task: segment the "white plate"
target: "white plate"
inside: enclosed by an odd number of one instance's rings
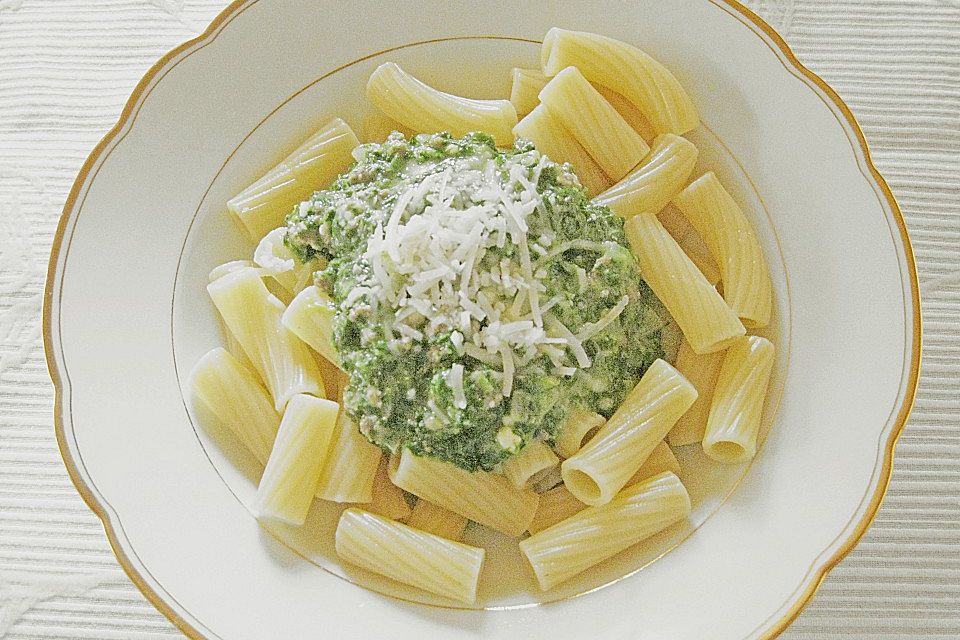
[[[203,35],[166,55],[138,85],[119,122],[85,163],[64,210],[50,263],[44,319],[48,364],[58,389],[57,432],[68,469],[82,495],[101,518],[120,561],[150,600],[192,637],[234,639],[435,635],[453,638],[756,638],[774,636],[793,619],[827,572],[855,544],[875,514],[890,475],[893,444],[906,419],[916,386],[920,351],[919,302],[912,253],[896,202],[869,159],[862,134],[845,105],[821,80],[802,67],[771,28],[733,1],[701,0],[680,3],[538,2],[404,3],[386,11],[382,4],[248,0],[229,6]],[[639,45],[671,67],[692,94],[705,125],[690,135],[702,150],[701,166],[717,170],[757,226],[773,275],[777,306],[770,332],[780,351],[765,422],[771,433],[751,467],[710,466],[692,446],[680,453],[695,506],[693,520],[615,558],[561,589],[540,595],[517,554],[495,539],[473,538],[492,549],[477,609],[464,609],[339,563],[328,542],[333,520],[316,508],[307,529],[264,532],[246,510],[255,489],[241,452],[193,424],[180,387],[198,356],[221,340],[203,286],[211,266],[249,254],[250,247],[225,211],[224,202],[331,115],[340,115],[360,130],[370,110],[363,100],[364,79],[377,64],[393,59],[434,85],[475,97],[505,96],[511,66],[536,66],[540,37],[551,25],[599,32]]]

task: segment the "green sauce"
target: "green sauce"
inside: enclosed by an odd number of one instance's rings
[[[323,256],[329,265],[315,278],[337,303],[333,337],[349,379],[343,404],[368,439],[391,453],[405,447],[414,453],[442,459],[468,470],[490,470],[534,440],[553,443],[572,408],[581,407],[609,416],[654,360],[664,356],[660,335],[671,319],[642,279],[624,238],[622,220],[605,207],[591,204],[569,166],[550,162],[525,141],[500,151],[486,134],[471,134],[457,140],[446,134],[420,135],[408,140],[395,132],[382,144],[362,145],[356,154],[357,162],[328,189],[317,192],[288,216],[286,244],[303,261]],[[477,229],[465,224],[463,247],[449,263],[462,270],[430,285],[419,297],[409,293],[424,273],[403,273],[400,265],[426,259],[421,250],[399,256],[391,237],[414,243],[429,236],[429,219],[448,221],[459,216],[484,219],[485,247],[471,264],[461,253],[475,245]],[[475,310],[472,316],[457,304],[458,288],[478,287],[484,298],[461,303]],[[580,358],[562,335],[584,335]],[[510,377],[500,348],[507,351],[514,370]],[[460,230],[435,232],[447,242]],[[490,212],[497,196],[505,202],[495,215]],[[492,314],[476,310],[480,301]],[[381,261],[391,267],[385,277]],[[600,329],[590,323],[610,322]],[[518,339],[508,332],[518,326]]]

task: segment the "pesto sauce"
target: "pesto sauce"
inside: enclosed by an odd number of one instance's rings
[[[498,150],[489,135],[478,133],[455,139],[447,134],[418,135],[408,140],[396,132],[383,143],[362,145],[355,154],[358,162],[327,189],[317,192],[288,215],[286,245],[303,261],[323,256],[328,266],[316,276],[317,285],[328,292],[339,307],[334,319],[334,341],[349,379],[342,402],[368,440],[393,453],[405,447],[415,453],[445,460],[467,470],[490,470],[534,440],[553,443],[572,408],[581,407],[609,416],[654,360],[664,355],[660,333],[670,318],[642,279],[623,235],[623,221],[605,207],[591,204],[569,166],[545,161],[529,142],[520,141],[512,149]],[[503,395],[504,374],[501,368],[464,354],[453,326],[420,326],[421,338],[398,337],[388,328],[398,310],[357,294],[375,278],[366,252],[369,239],[386,226],[400,196],[429,176],[474,162],[492,162],[503,168],[519,164],[535,178],[539,204],[527,219],[530,238],[546,238],[536,259],[545,289],[540,295],[541,304],[551,300],[550,313],[574,334],[603,317],[627,295],[630,301],[607,327],[582,343],[592,365],[581,369],[569,353],[562,362],[566,375],[559,374],[556,359],[540,354],[517,366],[509,398]],[[485,252],[483,268],[516,257],[517,245],[508,241]],[[463,366],[462,384],[467,406],[457,406],[449,378],[453,366]],[[406,222],[426,206],[406,211],[401,219]],[[471,206],[467,195],[456,206]]]

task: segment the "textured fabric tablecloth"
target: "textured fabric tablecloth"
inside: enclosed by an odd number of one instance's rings
[[[0,0],[0,639],[115,639],[178,638],[179,632],[140,595],[115,562],[99,522],[78,497],[60,460],[52,425],[53,389],[46,371],[40,334],[40,310],[48,251],[61,208],[77,172],[92,147],[115,122],[133,86],[153,62],[174,45],[199,33],[225,4],[224,0]],[[877,164],[903,208],[916,252],[924,301],[924,362],[916,408],[900,440],[891,485],[875,523],[855,551],[832,572],[811,604],[783,637],[792,639],[960,637],[960,246],[960,0],[757,0],[747,3],[780,31],[802,61],[838,90],[862,124]]]

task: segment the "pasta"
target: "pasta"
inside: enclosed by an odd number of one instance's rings
[[[514,488],[504,476],[490,473],[471,473],[445,462],[413,455],[409,450],[404,450],[391,477],[394,483],[406,491],[477,522],[511,536],[519,536],[527,529],[537,508],[538,495],[531,490]]]
[[[737,313],[747,327],[753,328],[766,326],[770,319],[772,304],[772,288],[769,272],[760,246],[752,226],[738,205],[722,185],[713,172],[708,172],[675,196],[674,201],[703,239],[720,268],[725,300]]]
[[[345,510],[339,520],[335,535],[335,546],[337,554],[346,561],[366,569],[430,592],[469,604],[475,601],[480,572],[485,554],[484,550],[446,539],[356,508]]]
[[[364,506],[365,510],[393,520],[406,520],[411,514],[412,510],[405,497],[403,490],[393,484],[388,475],[389,458],[383,455],[374,478],[371,501]]]
[[[683,188],[692,172],[698,156],[698,149],[684,138],[673,134],[663,134],[656,139],[649,154],[635,170],[612,187],[595,198],[595,202],[608,207],[623,218],[639,214],[657,214]]]
[[[677,241],[679,245],[708,282],[712,285],[717,285],[720,281],[721,277],[720,270],[709,249],[694,228],[688,228],[687,232],[681,239]]]
[[[264,466],[251,510],[260,521],[305,526],[315,499],[341,504],[333,544],[343,562],[469,606],[476,601],[486,550],[503,544],[524,555],[541,589],[551,589],[691,515],[686,479],[702,501],[709,478],[697,478],[699,459],[683,455],[683,469],[672,447],[699,443],[708,458],[734,464],[754,457],[776,349],[768,339],[746,333],[771,321],[773,286],[756,231],[712,171],[690,182],[701,152],[683,135],[700,124],[694,103],[670,70],[633,45],[595,34],[553,28],[544,37],[539,69],[512,68],[509,99],[472,99],[438,91],[389,61],[377,67],[366,83],[366,96],[377,110],[356,110],[363,146],[346,122],[336,117],[226,204],[253,241],[249,254],[211,269],[207,289],[224,327],[224,344],[200,357],[187,380],[196,416],[224,427]]]
[[[541,494],[539,504],[528,530],[531,534],[535,534],[548,528],[559,522],[564,520],[587,508],[586,504],[577,499],[565,486],[560,485]]]
[[[620,114],[624,119],[644,140],[650,146],[657,136],[657,132],[653,128],[649,121],[631,102],[615,91],[608,88],[600,84],[591,83],[594,87]]]
[[[679,462],[668,445],[665,441],[660,441],[643,464],[631,478],[627,482],[626,486],[630,486],[646,479],[660,474],[667,471],[671,472],[678,476],[681,476],[681,468]]]
[[[406,522],[410,526],[419,530],[439,536],[454,541],[459,541],[462,537],[468,521],[464,516],[434,504],[426,500],[418,500]]]
[[[576,67],[569,67],[557,73],[540,92],[540,100],[547,108],[588,152],[611,180],[619,180],[628,173],[646,156],[650,149],[641,137],[605,99],[594,89]]]
[[[315,270],[323,267],[316,260],[308,263],[300,263],[283,243],[283,238],[286,232],[285,228],[278,228],[271,231],[262,239],[254,253],[254,263],[261,268],[263,273],[270,276],[274,280],[291,296],[295,296],[309,283]]]
[[[259,240],[269,231],[280,225],[293,206],[308,198],[318,185],[325,186],[349,165],[352,159],[351,152],[360,143],[350,128],[341,118],[335,118],[310,137],[280,163],[255,182],[227,202],[228,208],[240,221],[252,239]]]
[[[432,88],[405,72],[396,63],[388,62],[379,66],[370,77],[366,89],[367,98],[386,115],[415,132],[448,131],[457,136],[476,131],[484,131],[492,135],[497,144],[506,145],[513,143],[512,128],[518,123],[517,113],[509,100],[475,100],[452,95]]]
[[[600,35],[554,28],[546,34],[541,52],[541,60],[545,75],[552,76],[571,65],[577,67],[588,80],[607,87],[620,93],[640,110],[658,133],[672,133],[681,135],[700,124],[697,112],[690,97],[670,71],[643,51],[631,45]]]
[[[223,320],[263,379],[274,400],[275,408],[280,412],[292,396],[299,393],[309,393],[323,398],[324,389],[320,372],[306,345],[282,325],[280,320],[284,310],[283,304],[267,290],[258,272],[253,269],[240,269],[211,282],[207,289]]]
[[[271,453],[259,485],[253,509],[258,518],[281,521],[296,526],[302,525],[314,498],[321,468],[326,457],[339,410],[338,403],[304,394],[297,394],[291,398],[284,413]]]
[[[707,353],[723,349],[736,337],[744,335],[745,329],[736,315],[654,216],[634,216],[625,223],[625,233],[639,265],[642,276],[670,313],[679,326],[692,349],[698,353]]]
[[[530,564],[541,588],[546,590],[573,577],[590,567],[659,532],[687,517],[691,510],[690,498],[685,488],[675,474],[667,472],[626,488],[606,505],[589,507],[520,542],[520,548]]]
[[[522,118],[533,110],[539,103],[539,93],[548,80],[538,69],[513,68],[511,74],[511,91],[510,100],[514,107],[519,118]]]
[[[571,413],[561,431],[556,443],[558,454],[567,459],[579,451],[586,439],[603,425],[605,421],[604,417],[598,413],[582,409],[574,409]]]
[[[511,483],[514,487],[521,488],[525,487],[528,481],[537,474],[558,464],[559,459],[549,446],[541,442],[534,442],[529,444],[518,454],[508,460],[503,464],[502,473]]]
[[[337,422],[333,440],[327,460],[321,471],[316,494],[318,498],[334,502],[369,503],[373,498],[373,486],[382,454],[381,450],[366,439],[345,412],[341,412]]]
[[[706,455],[719,462],[732,463],[742,462],[753,458],[756,452],[758,434],[763,407],[774,360],[774,348],[771,342],[765,338],[757,336],[747,336],[732,343],[724,356],[717,380],[703,441],[703,448]]]
[[[718,376],[724,355],[723,351],[700,355],[696,354],[686,342],[682,342],[677,358],[675,366],[698,391],[698,397],[692,406],[680,418],[668,435],[667,440],[672,446],[680,446],[702,442]]]
[[[336,310],[332,301],[315,286],[311,285],[300,291],[283,313],[281,321],[285,327],[329,362],[338,367],[342,367],[339,356],[332,342],[333,320]]]
[[[671,236],[682,246],[682,241],[686,236],[690,228],[689,224],[686,220],[681,212],[672,204],[668,203],[660,211],[657,216],[661,223]]]
[[[657,360],[650,367],[624,402],[596,435],[580,450],[562,463],[561,468],[565,486],[581,501],[590,505],[601,505],[610,501],[627,483],[666,435],[682,413],[687,410],[696,398],[696,390],[671,366],[663,360]]]
[[[514,127],[513,132],[517,137],[532,141],[541,152],[558,162],[570,163],[588,194],[592,196],[601,192],[609,186],[609,180],[600,168],[587,152],[549,111],[544,105],[539,105],[528,114]]]
[[[216,417],[218,423],[225,427],[264,465],[267,461],[281,420],[267,392],[262,386],[256,375],[223,348],[215,348],[202,357],[191,371],[187,385],[195,402],[199,402]]]

